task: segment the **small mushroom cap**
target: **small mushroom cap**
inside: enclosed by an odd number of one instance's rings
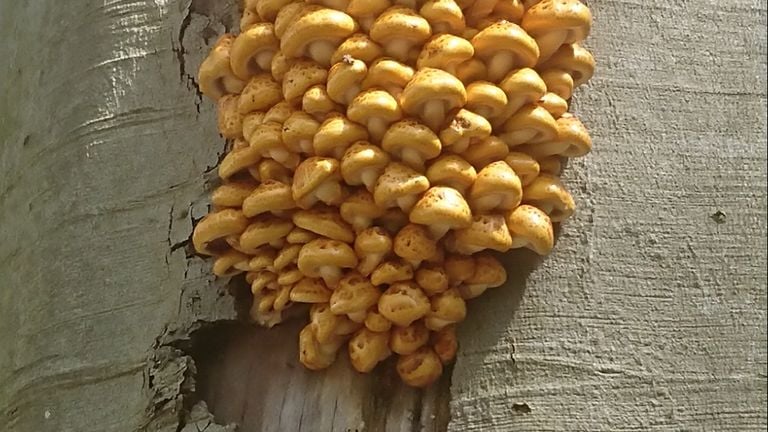
[[[322,280],[318,278],[304,278],[294,285],[290,293],[290,301],[297,303],[307,303],[311,304],[326,303],[330,300],[332,291],[327,288]]]
[[[523,16],[525,9],[523,2],[523,0],[506,0],[502,1],[497,1],[492,13],[505,19],[505,20],[519,24]]]
[[[393,96],[398,96],[413,77],[416,72],[410,67],[391,58],[384,57],[376,59],[372,64],[362,85],[362,89],[380,88],[385,89],[390,92]]]
[[[294,209],[296,205],[291,193],[291,186],[274,180],[265,180],[257,187],[253,191],[243,202],[243,213],[248,217],[256,216],[263,213]]]
[[[408,281],[413,278],[413,268],[408,264],[399,260],[394,260],[392,261],[387,261],[381,264],[374,270],[370,276],[371,281],[375,286],[384,285],[390,285],[399,282]]]
[[[410,115],[419,117],[435,131],[444,121],[445,113],[464,106],[467,99],[466,91],[462,82],[454,76],[440,69],[424,68],[416,72],[412,80],[407,84],[402,93],[400,99],[403,110]]]
[[[562,183],[558,177],[547,174],[541,174],[529,185],[523,190],[523,202],[533,205],[547,213],[553,222],[561,222],[569,218],[573,213],[575,209],[575,204],[573,198]]]
[[[390,159],[389,155],[380,148],[365,141],[359,141],[349,146],[341,160],[341,174],[347,184],[353,186],[364,185],[367,189],[372,190],[379,177],[389,163]]]
[[[339,241],[330,239],[320,238],[311,241],[303,246],[298,259],[298,268],[308,277],[321,277],[321,268],[326,266],[338,268],[353,268],[357,266],[358,260],[352,248],[346,243]]]
[[[259,179],[263,182],[270,180],[275,180],[287,184],[291,184],[292,182],[291,172],[284,166],[278,162],[271,159],[265,159],[260,162],[256,168],[258,174],[253,176]]]
[[[561,117],[567,112],[569,107],[568,102],[558,95],[552,92],[548,92],[537,101],[535,105],[542,107],[548,111],[555,119],[559,119]]]
[[[263,293],[267,288],[273,289],[276,284],[277,279],[277,275],[270,271],[264,270],[256,272],[255,276],[251,278],[251,291],[254,295]],[[266,306],[271,308],[273,306],[273,302]],[[254,302],[256,302],[258,298],[254,298]]]
[[[255,149],[248,146],[247,143],[241,140],[241,142],[245,145],[237,149],[234,149],[225,156],[219,166],[218,173],[220,178],[226,181],[244,170],[257,164],[261,159],[261,154]]]
[[[193,232],[192,241],[196,251],[201,254],[208,255],[217,255],[223,252],[227,246],[222,240],[228,236],[241,234],[248,227],[248,219],[243,215],[241,211],[233,209],[225,209],[218,212],[208,214],[197,224]]]
[[[252,112],[243,116],[241,125],[242,127],[242,137],[244,137],[248,142],[252,134],[258,126],[262,124],[265,116],[265,112]]]
[[[477,175],[475,168],[468,162],[458,155],[446,154],[439,158],[429,166],[426,173],[430,184],[434,186],[445,186],[450,187],[464,194],[469,187],[475,182]]]
[[[425,346],[411,354],[399,357],[396,369],[403,382],[412,387],[421,388],[427,387],[436,381],[440,376],[443,370],[441,360],[431,347]]]
[[[297,0],[256,0],[253,5],[254,6],[246,9],[255,9],[259,15],[263,20],[271,22],[275,20],[280,10]]]
[[[549,69],[541,72],[540,75],[542,79],[545,83],[548,91],[556,94],[565,100],[570,99],[573,93],[574,87],[573,77],[566,71],[561,69]]]
[[[485,28],[472,38],[472,43],[477,57],[487,62],[490,81],[497,82],[501,79],[511,70],[522,67],[534,67],[539,59],[539,48],[535,40],[518,25],[507,21],[499,21]]]
[[[401,160],[407,165],[414,169],[419,169],[423,168],[424,161],[432,159],[440,155],[442,146],[439,138],[431,129],[415,120],[409,119],[405,119],[391,125],[382,139],[382,149],[393,155]]]
[[[586,155],[591,151],[592,145],[592,141],[588,132],[579,119],[569,113],[565,113],[560,118],[556,120],[557,136],[549,141],[527,144],[519,147],[519,150],[524,152],[536,158],[542,158],[555,155],[567,157],[578,157]]]
[[[366,63],[348,55],[343,57],[341,61],[334,64],[329,71],[328,80],[326,87],[330,97],[336,102],[348,106],[361,90],[363,81],[367,75],[368,69]]]
[[[348,14],[349,14],[361,22],[361,26],[367,31],[373,23],[374,19],[380,15],[392,5],[391,0],[350,0],[346,10]]]
[[[454,360],[458,349],[458,341],[455,330],[455,326],[451,325],[444,328],[432,334],[431,343],[432,347],[444,365],[447,364]]]
[[[530,143],[538,143],[554,141],[558,135],[558,126],[556,121],[546,109],[535,105],[527,105],[519,110],[503,124],[503,128],[504,132],[499,137],[506,142],[508,146],[513,147],[523,144]]]
[[[487,215],[475,215],[469,228],[454,231],[455,248],[458,253],[469,254],[475,253],[486,249],[490,249],[502,252],[508,251],[512,245],[512,239],[506,224],[504,216],[497,214],[491,214]]]
[[[430,236],[428,229],[422,225],[412,224],[408,224],[399,231],[395,237],[393,243],[393,250],[396,255],[410,262],[420,262],[437,254],[437,244]]]
[[[286,74],[290,67],[295,61],[295,59],[290,59],[281,52],[277,51],[273,57],[270,69],[272,76],[277,82],[282,82]]]
[[[278,39],[282,38],[290,26],[306,13],[310,11],[305,2],[295,1],[283,7],[282,7],[277,14],[274,20],[274,33]],[[278,50],[279,48],[279,40],[278,42]]]
[[[325,84],[327,80],[328,70],[309,60],[295,60],[290,66],[283,77],[282,94],[285,100],[288,101],[291,105],[298,106],[301,102],[305,94],[311,87],[316,85]]]
[[[518,152],[510,152],[505,159],[505,162],[513,169],[520,179],[522,186],[528,185],[540,174],[540,167],[538,162],[530,156],[524,153]]]
[[[578,43],[585,39],[590,32],[592,23],[592,16],[588,7],[578,0],[543,0],[525,11],[521,24],[522,28],[534,37],[541,50],[541,60],[547,60],[562,44]]]
[[[563,44],[551,57],[539,66],[539,70],[559,69],[567,71],[574,81],[574,89],[586,83],[593,76],[595,68],[595,60],[591,53],[579,44]]]
[[[314,60],[324,66],[328,66],[334,52],[342,42],[358,30],[355,20],[344,12],[317,6],[308,6],[306,11],[292,24],[287,29],[280,40],[280,47],[286,56],[295,58],[308,55]]]
[[[500,0],[474,0],[465,8],[464,13],[469,21],[469,22],[474,24],[480,20],[489,16],[494,10],[495,6]]]
[[[298,244],[289,244],[280,250],[276,255],[272,264],[274,271],[278,272],[287,267],[296,263],[298,258],[299,253],[301,249],[302,245]]]
[[[239,78],[245,81],[255,74],[262,72],[271,72],[271,63],[273,55],[279,48],[279,42],[274,33],[274,26],[270,23],[259,23],[251,26],[243,31],[235,38],[230,51],[230,60],[233,73]]]
[[[423,47],[417,59],[417,69],[434,68],[443,70],[454,74],[457,66],[473,58],[474,53],[474,49],[471,43],[463,38],[449,34],[440,34],[431,38]]]
[[[369,276],[381,262],[383,258],[389,254],[392,250],[393,244],[392,239],[388,233],[383,229],[379,227],[370,227],[360,232],[355,239],[354,248],[360,262],[358,269],[363,276]]]
[[[497,137],[492,136],[471,146],[461,154],[466,160],[472,164],[478,169],[482,169],[486,166],[496,161],[503,160],[509,153],[509,148],[504,141]]]
[[[313,141],[314,137],[319,130],[320,124],[315,118],[303,111],[295,111],[287,118],[283,124],[282,131],[282,140],[288,150],[294,153],[314,154]]]
[[[244,8],[243,14],[240,20],[239,27],[241,32],[245,30],[255,24],[259,23],[263,21],[255,9]]]
[[[294,227],[294,229],[290,232],[286,238],[286,241],[290,244],[298,245],[302,245],[307,243],[317,238],[316,234],[310,231],[302,229],[303,228]]]
[[[324,206],[318,206],[308,210],[300,210],[293,214],[293,222],[296,226],[328,238],[349,243],[353,243],[355,236],[353,230],[342,218],[339,214],[338,209]]]
[[[259,293],[254,296],[251,308],[249,311],[249,319],[262,327],[271,328],[283,321],[282,315],[281,311],[276,310],[274,307],[277,296],[275,293]]]
[[[544,256],[550,253],[554,244],[554,234],[551,220],[547,214],[543,211],[534,206],[523,204],[507,214],[506,218],[508,227],[512,236],[513,242],[513,248],[526,247],[534,251],[538,254]]]
[[[272,273],[274,262],[276,257],[276,253],[275,249],[269,246],[262,246],[253,250],[253,254],[250,254],[251,258],[248,265],[251,272],[258,272],[267,271],[267,273],[274,274]]]
[[[499,86],[506,94],[508,98],[508,103],[503,115],[494,122],[494,126],[500,126],[502,122],[514,114],[526,105],[536,103],[547,91],[546,85],[538,73],[532,69],[528,68],[517,69],[512,71],[500,82]]]
[[[340,203],[343,198],[339,183],[340,178],[339,167],[339,163],[336,159],[317,157],[310,157],[302,162],[296,169],[292,186],[292,195],[297,204],[302,208],[309,208],[321,194],[325,197],[327,194],[331,199],[322,200],[327,204]]]
[[[411,283],[398,282],[391,285],[379,298],[378,307],[380,313],[394,324],[405,328],[424,316],[429,312],[430,306],[429,300],[419,288]]]
[[[417,321],[406,327],[395,326],[392,330],[389,341],[389,345],[392,351],[398,354],[403,355],[411,354],[428,343],[430,334],[429,330],[422,321]]]
[[[372,138],[378,142],[386,131],[387,127],[392,123],[402,118],[403,114],[397,101],[389,92],[379,89],[368,89],[359,93],[350,104],[347,110],[347,117],[351,120],[360,124],[366,125]]]
[[[321,121],[325,120],[331,113],[341,110],[341,107],[334,102],[330,98],[324,85],[316,85],[307,90],[302,99],[302,109],[303,111]]]
[[[449,289],[449,280],[447,272],[441,265],[431,264],[421,266],[415,273],[415,280],[425,293],[426,295],[431,296],[441,293]]]
[[[357,231],[363,230],[371,226],[373,220],[379,218],[384,214],[384,210],[377,206],[374,201],[373,195],[365,189],[360,189],[348,196],[346,200],[341,204],[340,209],[341,217]]]
[[[460,288],[461,296],[466,299],[475,297],[476,296],[467,297],[466,293],[474,291],[476,286],[482,287],[483,292],[487,288],[492,288],[501,286],[506,282],[507,276],[506,270],[500,262],[494,256],[489,253],[480,253],[475,255],[475,260],[476,270],[473,276],[465,281],[465,285]]]
[[[467,314],[466,303],[456,288],[452,288],[441,293],[432,296],[430,300],[431,304],[430,310],[425,318],[425,323],[427,328],[434,331],[438,331],[452,324],[458,323],[464,320]]]
[[[250,146],[256,150],[264,157],[270,157],[278,162],[285,163],[297,162],[299,159],[289,152],[282,141],[282,127],[280,123],[270,121],[259,125],[251,135],[250,140]]]
[[[339,337],[335,337],[324,344],[319,343],[310,324],[300,332],[299,343],[300,362],[308,369],[313,370],[320,370],[328,368],[335,362],[338,351],[343,342],[343,338]]]
[[[341,315],[365,312],[377,303],[381,293],[368,279],[356,272],[350,272],[342,278],[332,294],[330,301],[331,310],[334,314]]]
[[[244,82],[235,76],[231,69],[230,62],[230,52],[235,36],[229,34],[225,34],[220,37],[209,54],[200,66],[198,73],[198,81],[201,93],[215,101],[226,94],[240,94],[245,86]]]
[[[270,74],[264,73],[260,73],[252,77],[243,90],[239,100],[238,109],[240,113],[245,114],[256,111],[265,111],[281,101],[283,97],[280,84],[275,81]]]
[[[243,134],[243,115],[238,111],[239,95],[225,95],[218,99],[217,104],[218,111],[217,116],[218,130],[224,138],[231,139],[240,138]]]
[[[287,101],[281,101],[270,108],[265,114],[262,123],[268,123],[272,122],[282,124],[296,111]]]
[[[285,220],[277,217],[264,215],[255,219],[240,236],[240,244],[247,249],[254,249],[264,245],[279,241],[284,239],[294,226],[290,220]]]
[[[475,81],[467,87],[467,101],[466,108],[469,110],[489,119],[493,119],[502,116],[508,103],[508,98],[505,92],[501,88],[490,82],[486,81]]]
[[[446,257],[444,264],[444,268],[451,286],[456,286],[473,277],[476,269],[475,259],[471,256],[451,254]]]
[[[433,32],[438,33],[445,33],[460,34],[465,30],[466,26],[464,16],[460,7],[454,0],[427,0],[420,9],[420,14],[429,22]]]
[[[213,205],[220,208],[227,207],[241,207],[244,201],[254,190],[256,186],[254,182],[250,181],[236,181],[238,182],[225,183],[214,190],[211,196],[211,201]]]
[[[348,147],[354,143],[360,141],[364,141],[368,139],[368,133],[365,127],[355,123],[344,115],[338,114],[333,114],[326,119],[321,125],[313,141],[313,147],[317,155],[322,156],[332,156],[337,159],[341,159]]]
[[[237,275],[248,270],[249,256],[238,251],[234,250],[229,250],[216,258],[214,262],[212,270],[215,276],[220,277],[228,277]]]
[[[472,215],[469,206],[463,196],[453,188],[440,186],[436,186],[430,188],[415,205],[409,217],[410,221],[415,224],[420,224],[429,227],[439,226],[449,229],[460,229],[468,227],[472,220]]]
[[[429,182],[427,177],[408,167],[400,163],[395,162],[391,162],[385,169],[378,179],[374,188],[374,200],[379,207],[388,208],[399,206],[405,209],[409,209],[417,200],[417,196],[426,191],[429,187]]]
[[[432,34],[429,22],[412,9],[401,6],[393,6],[382,13],[375,21],[371,27],[369,32],[371,39],[382,45],[387,53],[401,61],[407,59],[410,47],[424,43]]]
[[[390,330],[392,326],[392,323],[382,315],[379,313],[377,307],[374,306],[368,313],[365,319],[364,323],[365,327],[374,332],[386,332]],[[388,343],[388,337],[387,340]]]
[[[362,373],[367,373],[372,371],[378,363],[390,356],[391,352],[388,346],[389,332],[374,332],[366,328],[359,330],[350,340],[348,346],[350,361],[354,369]]]
[[[440,131],[440,138],[444,146],[457,153],[462,153],[471,145],[486,139],[491,136],[492,126],[486,118],[465,109],[461,109],[454,116],[446,128]]]
[[[506,210],[510,210],[516,207],[520,204],[522,197],[522,186],[519,178],[509,165],[503,161],[498,161],[488,165],[479,172],[476,180],[469,192],[469,202],[474,212],[480,214],[485,213],[494,209]]]
[[[383,48],[369,38],[367,34],[361,33],[356,33],[341,43],[332,57],[331,62],[334,64],[340,62],[346,56],[361,60],[370,65],[374,60],[384,55]]]
[[[291,266],[283,269],[278,275],[277,282],[279,286],[284,287],[291,287],[305,277],[295,266]],[[286,301],[290,299],[290,291],[284,293],[288,296]]]

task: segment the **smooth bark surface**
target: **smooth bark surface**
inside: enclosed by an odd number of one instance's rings
[[[575,218],[563,225],[554,255],[539,263],[523,252],[509,256],[510,283],[476,301],[460,331],[461,350],[457,362],[437,387],[425,393],[404,389],[390,371],[363,377],[350,371],[343,361],[325,373],[308,373],[298,366],[295,346],[298,321],[268,332],[236,323],[241,303],[210,275],[210,264],[190,254],[187,241],[195,221],[207,212],[207,194],[216,182],[215,167],[225,145],[217,133],[213,105],[199,96],[193,75],[212,42],[234,22],[235,0],[86,0],[67,3],[39,0],[0,2],[0,246],[0,431],[221,431],[234,429],[213,424],[240,423],[245,431],[365,431],[758,430],[766,426],[766,5],[758,0],[590,1],[596,20],[588,46],[595,52],[599,70],[590,85],[576,93],[574,110],[591,130],[596,148],[590,156],[570,163],[564,179],[580,205]]]

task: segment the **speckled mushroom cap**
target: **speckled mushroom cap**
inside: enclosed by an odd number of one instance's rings
[[[482,116],[491,121],[503,115],[508,102],[507,94],[501,88],[490,82],[486,81],[476,81],[467,86],[467,101],[466,108],[470,111],[474,112]]]
[[[467,190],[475,181],[477,177],[476,169],[459,155],[447,154],[440,157],[430,164],[426,174],[431,186],[446,186],[455,189],[464,195]]]
[[[244,253],[234,250],[229,250],[218,256],[214,262],[212,269],[213,273],[218,277],[231,277],[249,270],[248,264],[250,257]]]
[[[377,181],[373,193],[376,204],[383,208],[399,207],[405,211],[409,211],[416,202],[420,194],[426,191],[429,187],[429,181],[425,176],[410,168],[402,164],[395,162],[391,162],[385,169]]]
[[[384,215],[384,210],[376,205],[372,194],[364,189],[358,189],[347,197],[344,202],[340,205],[340,214],[342,218],[354,228],[357,233],[371,226],[374,220]]]
[[[487,119],[477,114],[465,109],[460,109],[450,120],[445,128],[440,131],[440,138],[444,146],[451,151],[455,153],[462,153],[475,143],[487,139],[492,134],[492,126]]]
[[[488,249],[494,250],[500,252],[505,252],[511,249],[512,243],[512,239],[506,224],[504,216],[500,214],[487,214],[483,215],[475,215],[471,223],[467,228],[456,230],[453,234],[451,248],[459,253],[466,254],[473,254]]]
[[[261,155],[257,150],[252,148],[243,140],[235,140],[236,144],[240,143],[240,147],[231,151],[227,154],[219,165],[218,174],[221,179],[226,181],[247,169],[257,164],[262,159]]]
[[[292,24],[287,28],[280,41],[280,49],[286,56],[294,58],[307,56],[324,67],[328,67],[335,51],[344,40],[356,32],[357,26],[355,20],[344,12],[318,6],[308,6]]]
[[[539,58],[539,48],[535,40],[530,36],[519,25],[506,21],[499,21],[485,28],[472,38],[472,44],[475,50],[475,55],[486,62],[488,66],[488,81],[499,82],[512,70],[519,68],[535,66]]]
[[[412,80],[406,85],[400,98],[400,102],[404,112],[410,115],[418,117],[427,125],[434,130],[438,130],[445,120],[445,114],[454,109],[463,107],[467,99],[466,91],[462,82],[454,76],[442,70],[431,68],[423,68],[416,72]]]
[[[578,43],[566,44],[560,47],[549,59],[538,66],[539,69],[543,71],[551,69],[560,69],[565,71],[572,76],[574,83],[574,89],[584,84],[593,76],[595,68],[595,60],[592,54]]]
[[[520,179],[522,186],[525,186],[531,183],[540,173],[540,167],[538,162],[532,157],[524,153],[516,152],[510,152],[504,160],[515,172]]]
[[[307,2],[295,0],[295,2],[284,6],[279,11],[275,17],[274,22],[274,33],[278,39],[282,38],[288,29],[300,16],[309,11]],[[278,49],[279,47],[279,40],[278,41]]]
[[[292,186],[292,195],[297,204],[301,208],[309,208],[317,202],[321,201],[328,205],[332,205],[341,203],[343,199],[343,195],[339,181],[341,180],[339,170],[339,164],[337,160],[330,158],[312,157],[303,161],[296,169]]]
[[[457,66],[473,58],[474,54],[474,49],[471,43],[465,39],[460,37],[448,34],[440,34],[431,38],[423,47],[417,59],[416,65],[419,70],[426,67],[440,69],[455,75]]]
[[[496,136],[492,136],[472,145],[462,153],[463,157],[476,168],[481,170],[488,165],[499,160],[503,160],[509,153],[509,148],[505,142]]]
[[[243,90],[245,83],[233,73],[230,63],[230,50],[235,38],[232,34],[225,34],[220,37],[207,57],[201,64],[198,73],[198,83],[201,93],[215,101],[226,94],[238,94]]]
[[[246,9],[255,9],[261,19],[267,21],[271,22],[275,20],[280,10],[286,6],[299,0],[250,0],[254,4],[250,7],[246,6]]]
[[[392,328],[389,343],[391,350],[396,353],[402,355],[411,354],[429,342],[430,331],[421,320],[419,320],[406,327],[396,326]]]
[[[319,237],[314,233],[310,231],[301,228],[295,227],[291,231],[286,238],[286,240],[289,244],[298,245],[302,245],[307,243]]]
[[[382,315],[379,312],[377,306],[374,306],[368,313],[364,322],[365,327],[370,330],[374,332],[385,332],[389,331],[392,327],[392,323]]]
[[[426,191],[415,205],[409,216],[411,223],[424,225],[428,228],[433,238],[439,239],[450,230],[467,228],[472,223],[472,215],[469,205],[461,194],[453,188],[441,186],[435,186]]]
[[[528,9],[523,16],[521,26],[534,37],[541,51],[540,60],[545,61],[559,48],[564,44],[570,44],[580,42],[586,38],[591,30],[592,18],[590,10],[580,0],[544,0]]]
[[[327,288],[322,280],[318,278],[304,278],[296,283],[290,293],[290,301],[297,303],[307,303],[312,304],[329,302],[331,297],[332,291]]]
[[[503,132],[499,137],[507,143],[511,148],[528,143],[552,142],[558,135],[558,129],[556,121],[546,109],[535,105],[527,105],[519,110],[503,124]]]
[[[467,315],[466,303],[456,288],[451,288],[430,298],[431,307],[424,320],[427,328],[434,331],[438,331],[450,325],[463,321]]]
[[[411,354],[399,357],[396,369],[403,382],[412,387],[421,388],[428,386],[437,380],[442,373],[442,364],[440,359],[432,348],[425,346]]]
[[[548,92],[537,101],[536,105],[544,108],[556,119],[558,119],[564,115],[568,110],[569,106],[567,101],[558,95],[552,92]]]
[[[494,126],[500,126],[503,122],[516,113],[523,107],[527,105],[532,104],[539,100],[547,91],[546,85],[537,72],[530,68],[524,68],[511,71],[501,82],[499,86],[505,93],[508,98],[507,106],[503,114],[494,121]]]
[[[367,32],[370,30],[375,20],[385,11],[392,6],[392,2],[389,0],[350,0],[346,9],[347,13],[354,17],[359,22],[361,27]]]
[[[530,184],[523,190],[523,202],[536,206],[543,211],[548,214],[552,222],[561,222],[569,218],[575,212],[575,204],[573,198],[562,183],[558,177],[548,174],[541,174]]]
[[[369,32],[371,39],[380,44],[388,55],[402,62],[409,60],[411,49],[427,40],[431,36],[432,32],[428,21],[421,16],[415,11],[407,7],[399,6],[393,6],[381,13],[372,25]]]
[[[428,127],[412,119],[405,119],[391,125],[382,138],[381,147],[386,152],[400,160],[406,165],[416,170],[423,169],[425,161],[435,158],[440,155],[442,147],[441,142],[437,135]]]
[[[306,92],[312,87],[316,85],[325,84],[327,79],[328,70],[309,60],[297,60],[292,62],[282,78],[282,91],[284,99],[294,106],[299,106]]]
[[[368,69],[366,63],[361,60],[358,60],[349,55],[345,55],[342,60],[334,64],[329,71],[328,80],[326,87],[329,95],[334,101],[345,106],[349,105],[361,91],[363,80],[367,77]]]
[[[369,137],[366,128],[352,121],[345,116],[337,113],[329,115],[320,126],[313,140],[313,146],[315,153],[319,156],[328,156],[337,159],[341,159],[344,155],[346,150],[354,143],[360,141],[367,141]]]
[[[224,138],[233,139],[243,136],[243,114],[239,112],[238,108],[240,95],[223,95],[217,102],[217,111],[218,129],[220,133]]]
[[[440,359],[443,364],[446,364],[452,361],[455,357],[458,350],[458,340],[456,334],[454,325],[450,325],[434,333],[431,338],[431,344],[433,349]]]
[[[269,215],[263,215],[254,219],[251,223],[240,236],[240,244],[245,248],[250,249],[254,249],[264,245],[271,244],[282,241],[294,226],[292,221]]]
[[[373,142],[379,143],[383,136],[391,124],[399,120],[403,117],[402,111],[396,99],[388,92],[384,90],[374,88],[365,90],[359,93],[350,104],[347,110],[347,116],[350,120],[366,126]]]
[[[518,248],[525,247],[530,249],[543,256],[549,254],[553,247],[554,243],[554,234],[551,220],[545,212],[531,205],[523,204],[507,214],[506,218],[508,227],[512,236],[513,242],[512,248]]]
[[[410,223],[401,229],[394,238],[393,243],[393,250],[396,255],[409,262],[414,268],[418,268],[421,262],[436,255],[438,247],[437,243],[431,236],[428,229],[421,225]]]
[[[362,84],[362,89],[371,89],[376,88],[383,89],[390,93],[393,97],[398,98],[407,84],[413,78],[415,71],[409,66],[387,57],[381,57],[372,62],[367,75]]]
[[[386,285],[390,285],[397,282],[410,281],[413,277],[413,269],[411,265],[401,260],[390,260],[382,263],[371,273],[370,277],[373,284],[377,286]]]
[[[196,251],[201,254],[208,255],[216,255],[223,250],[224,245],[219,241],[230,235],[237,235],[243,232],[248,226],[248,219],[243,215],[241,211],[234,209],[225,209],[218,212],[206,215],[196,226],[192,237],[192,241]]]
[[[307,369],[314,370],[321,370],[326,368],[333,364],[336,358],[339,348],[342,346],[344,339],[339,337],[334,338],[325,344],[321,344],[317,339],[310,326],[306,326],[300,333],[299,338],[299,357],[300,361]]]
[[[338,286],[334,289],[330,301],[331,310],[334,314],[341,315],[347,315],[355,321],[362,322],[367,314],[368,309],[377,304],[381,293],[370,281],[371,280],[353,271],[347,273],[339,282]],[[354,318],[355,313],[359,319]]]
[[[442,265],[434,264],[424,264],[416,271],[414,279],[427,296],[433,296],[449,289],[449,280],[448,275],[445,269]]]
[[[379,177],[386,167],[390,162],[390,156],[379,147],[371,144],[365,141],[358,141],[350,146],[344,154],[341,160],[341,174],[347,184],[353,186],[363,186],[370,191],[372,191]]]
[[[298,259],[298,268],[306,277],[322,277],[326,284],[331,288],[335,288],[342,275],[341,269],[346,269],[355,268],[358,264],[358,259],[350,245],[340,241],[323,238],[319,238],[308,243],[303,246]]]
[[[256,111],[265,111],[281,101],[283,97],[281,86],[274,80],[270,74],[260,73],[251,78],[241,93],[238,106],[240,113],[245,114]]]
[[[327,93],[326,85],[316,85],[309,88],[305,93],[302,99],[301,104],[302,110],[316,118],[319,121],[323,121],[328,118],[331,114],[339,111],[342,108],[332,100]]]
[[[459,5],[453,0],[428,0],[421,6],[420,13],[430,24],[432,31],[436,34],[451,33],[449,34],[460,35],[464,32],[466,25],[464,15]]]
[[[364,276],[369,276],[387,255],[392,252],[393,242],[391,236],[383,229],[379,227],[370,227],[358,233],[354,243],[354,248],[359,260],[358,271]]]
[[[507,274],[503,265],[492,255],[488,253],[480,253],[475,255],[475,270],[474,275],[463,282],[465,283],[458,288],[461,295],[465,300],[475,298],[479,296],[489,288],[494,288],[503,285],[507,279]]]
[[[279,42],[274,32],[274,26],[270,23],[257,23],[241,32],[235,39],[230,50],[230,61],[232,70],[235,75],[242,80],[247,80],[252,76],[258,73],[271,72],[271,68],[272,58],[279,48]]]
[[[391,352],[388,345],[389,337],[389,332],[374,332],[367,328],[362,328],[349,340],[348,347],[350,362],[355,370],[362,373],[367,373],[372,371],[378,363],[390,356]]]
[[[546,86],[548,92],[554,93],[566,100],[571,98],[574,88],[574,83],[573,78],[567,71],[560,69],[550,69],[541,71],[540,75]]]
[[[298,244],[287,244],[276,253],[272,266],[275,272],[279,272],[285,268],[296,264],[302,245]],[[287,235],[286,240],[287,242]]]
[[[295,225],[306,230],[313,232],[321,236],[347,243],[353,243],[355,236],[352,227],[343,220],[339,213],[338,209],[325,206],[316,206],[311,209],[298,211],[293,214],[292,219]]]
[[[479,172],[476,180],[473,184],[469,192],[468,200],[474,213],[481,214],[492,211],[511,210],[520,204],[522,197],[522,186],[519,178],[511,167],[505,161],[499,161],[488,165]]]
[[[294,111],[285,121],[282,126],[282,140],[286,148],[293,153],[300,153],[308,155],[314,155],[313,140],[320,127],[320,123],[313,117],[307,113],[302,111]]]
[[[340,62],[345,56],[349,56],[355,59],[359,59],[369,65],[375,60],[383,56],[384,52],[380,45],[370,39],[367,34],[361,33],[356,33],[345,40],[341,43],[332,57],[331,62],[333,64]]]
[[[243,214],[248,217],[252,217],[269,212],[277,212],[296,208],[296,204],[292,196],[290,185],[274,180],[266,180],[260,183],[242,203]]]
[[[221,209],[230,207],[231,208],[241,207],[243,202],[253,191],[256,187],[256,183],[252,181],[247,180],[243,181],[237,181],[223,184],[214,190],[211,195],[211,201],[214,206]]]
[[[381,314],[397,326],[406,327],[427,314],[430,308],[430,304],[429,300],[420,289],[412,283],[404,282],[398,282],[391,285],[381,296],[378,302],[378,309]]]

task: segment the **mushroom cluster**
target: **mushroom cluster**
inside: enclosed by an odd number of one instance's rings
[[[232,143],[218,170],[222,183],[212,194],[212,211],[196,225],[192,241],[198,253],[214,257],[213,272],[220,278],[243,274],[253,293],[252,320],[270,327],[282,321],[284,310],[297,303],[309,304],[309,324],[299,333],[300,362],[313,371],[329,367],[345,346],[354,369],[366,373],[394,353],[398,372],[406,384],[423,388],[436,380],[458,350],[454,327],[466,317],[466,301],[506,282],[506,271],[493,253],[524,247],[546,256],[553,247],[553,223],[563,222],[574,213],[574,200],[559,179],[562,158],[583,156],[591,150],[591,139],[583,124],[567,110],[574,90],[591,78],[594,70],[594,57],[580,45],[590,31],[592,17],[588,7],[576,0],[245,0],[239,34],[222,35],[199,69],[200,92],[217,103],[219,133]]]

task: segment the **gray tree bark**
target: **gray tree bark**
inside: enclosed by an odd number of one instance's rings
[[[510,282],[475,302],[460,332],[461,350],[456,364],[436,387],[424,393],[406,389],[387,371],[364,377],[349,371],[343,361],[325,373],[307,373],[298,366],[295,344],[298,322],[268,332],[237,323],[239,301],[210,276],[209,264],[189,253],[187,241],[195,221],[207,212],[207,197],[224,144],[216,132],[213,106],[200,98],[193,75],[213,40],[233,23],[235,0],[85,0],[65,3],[42,0],[0,2],[0,291],[0,431],[220,431],[237,422],[245,431],[563,431],[761,430],[766,427],[766,5],[759,0],[591,1],[596,23],[589,44],[600,66],[594,80],[576,95],[574,109],[592,131],[596,151],[568,166],[566,180],[580,206],[576,217],[564,225],[554,255],[539,264],[523,253],[509,256]]]

